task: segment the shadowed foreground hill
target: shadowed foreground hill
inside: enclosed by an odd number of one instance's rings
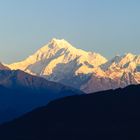
[[[79,140],[83,139],[102,140],[126,140],[130,139],[132,140],[136,139],[140,139],[139,130],[140,132],[140,85],[136,86],[130,86],[124,89],[111,90],[89,95],[85,95],[69,97],[50,103],[47,107],[40,108],[12,122],[6,124],[0,127],[0,140],[8,140],[12,139],[13,140]]]

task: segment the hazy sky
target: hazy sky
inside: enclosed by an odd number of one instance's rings
[[[140,54],[140,0],[0,0],[0,61],[8,63],[21,60],[34,52],[53,38],[64,38],[78,48],[94,51],[100,53],[105,57],[110,58],[115,55],[124,53],[129,52]]]

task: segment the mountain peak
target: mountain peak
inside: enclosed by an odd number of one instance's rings
[[[55,43],[60,42],[68,42],[64,39],[52,38],[51,42],[57,42]]]
[[[50,48],[54,48],[55,47],[67,49],[67,48],[71,48],[75,49],[69,42],[63,39],[59,39],[53,38],[49,43],[48,47]]]
[[[136,56],[134,54],[130,53],[126,53],[124,56],[124,57],[129,58],[134,58]]]
[[[48,54],[48,51],[50,54],[50,52],[54,54],[58,51],[61,51],[59,52],[63,51],[67,51],[75,54],[78,50],[79,51],[83,53],[88,53],[84,51],[76,48],[73,46],[67,41],[63,39],[59,39],[53,38],[54,39],[50,40],[50,42],[38,50],[37,53],[42,54]]]
[[[86,74],[87,76],[83,77],[84,81],[87,79],[88,75],[88,74],[92,73],[93,69],[93,67],[97,67],[107,61],[104,57],[99,54],[91,52],[87,52],[81,49],[78,49],[72,46],[70,43],[63,39],[59,39],[53,38],[48,44],[44,46],[35,53],[26,59],[20,62],[9,65],[8,66],[13,70],[19,69],[31,74],[34,75],[40,76],[45,78],[48,80],[58,82],[67,85],[72,85],[77,88],[77,83],[79,88],[81,83],[77,81],[82,81],[80,76]],[[70,81],[74,81],[76,76],[78,76],[78,80],[73,83],[68,82]],[[72,76],[73,80],[69,80]]]

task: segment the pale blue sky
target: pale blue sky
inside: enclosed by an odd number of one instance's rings
[[[53,38],[63,38],[67,40],[77,47],[85,50],[94,51],[100,53],[105,57],[110,58],[116,54],[122,54],[127,52],[131,52],[136,54],[140,54],[140,0],[21,0],[0,0],[0,61],[7,63],[18,61],[23,59],[34,52]]]

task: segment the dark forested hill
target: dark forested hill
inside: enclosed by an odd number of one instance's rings
[[[69,97],[55,101],[51,102],[48,106],[38,109],[12,122],[6,124],[0,127],[0,139],[3,140],[63,140],[82,140],[80,139],[89,140],[89,139],[96,140],[125,140],[132,139],[130,140],[140,139],[140,85],[136,86],[130,86],[124,89],[111,90],[97,93],[88,95],[84,95]]]

